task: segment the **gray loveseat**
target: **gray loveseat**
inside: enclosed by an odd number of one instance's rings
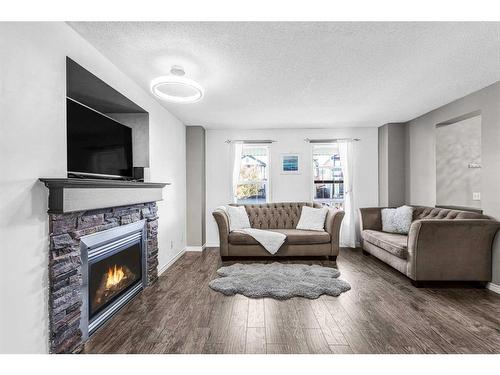
[[[240,205],[245,207],[252,228],[263,229],[280,232],[287,236],[285,242],[275,255],[270,254],[252,237],[243,233],[229,231],[229,220],[225,210],[217,209],[212,213],[218,225],[220,244],[220,253],[222,258],[248,256],[256,257],[311,256],[328,256],[330,260],[335,260],[339,252],[339,238],[340,226],[344,215],[343,211],[330,208],[326,218],[324,232],[319,231],[301,230],[296,229],[303,206],[322,207],[318,204],[305,202],[287,202],[283,203],[255,204]]]
[[[413,219],[408,235],[395,234],[382,232],[381,207],[360,209],[360,226],[363,251],[378,258],[409,277],[416,286],[420,286],[426,281],[467,281],[486,282],[491,280],[492,273],[491,252],[492,244],[496,233],[500,227],[500,223],[487,216],[471,212],[419,206],[414,206]]]

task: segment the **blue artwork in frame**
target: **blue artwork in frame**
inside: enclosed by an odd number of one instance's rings
[[[284,154],[281,159],[282,163],[281,168],[281,172],[285,174],[298,174],[299,172],[299,155],[297,154]]]

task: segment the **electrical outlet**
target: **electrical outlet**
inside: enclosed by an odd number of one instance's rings
[[[172,239],[170,242],[170,249],[174,249],[173,248],[174,241]]]
[[[480,192],[473,192],[473,194],[471,195],[473,195],[472,199],[475,201],[477,201],[481,200]]]

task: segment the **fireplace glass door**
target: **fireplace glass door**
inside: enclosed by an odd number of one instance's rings
[[[89,318],[91,319],[97,314],[120,297],[125,292],[132,286],[141,282],[142,276],[142,272],[141,247],[140,243],[135,243],[120,251],[101,259],[93,260],[89,262]]]

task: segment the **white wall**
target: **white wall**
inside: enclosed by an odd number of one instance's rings
[[[481,204],[480,200],[473,200],[473,194],[481,190],[481,168],[469,168],[469,164],[474,163],[481,164],[481,116],[474,116],[474,117],[447,125],[441,125],[436,127],[436,201],[437,205],[470,207],[480,208]]]
[[[492,85],[439,108],[409,122],[408,142],[406,162],[407,163],[406,200],[408,204],[432,206],[436,205],[436,150],[435,146],[436,136],[436,124],[449,121],[471,113],[481,112],[481,206],[485,214],[500,219],[500,201],[498,192],[500,183],[500,81]],[[500,286],[500,235],[497,235],[493,249],[493,282]]]
[[[361,138],[360,142],[355,143],[357,157],[354,163],[354,197],[359,207],[378,206],[378,128],[362,128],[340,129],[331,129],[301,129],[243,130],[207,130],[206,137],[206,166],[207,216],[206,220],[207,246],[219,246],[217,226],[211,212],[217,207],[231,203],[231,186],[232,163],[230,155],[230,147],[224,140],[231,139],[266,139],[278,141],[270,146],[270,156],[271,170],[270,179],[271,189],[270,194],[271,202],[294,201],[312,201],[312,158],[311,145],[305,142],[304,138]],[[300,158],[302,173],[298,175],[280,175],[280,161],[282,153],[300,153]]]
[[[47,265],[48,255],[48,218],[46,213],[48,200],[48,191],[37,179],[41,177],[66,177],[66,76],[66,55],[71,58],[149,112],[150,154],[151,180],[172,183],[164,192],[164,201],[159,203],[159,265],[164,265],[185,247],[185,127],[148,94],[64,23],[48,23],[0,23],[0,162],[2,167],[0,193],[0,353],[44,353],[48,351]]]
[[[145,113],[106,113],[106,115],[114,119],[124,125],[132,129],[132,144],[133,166],[136,167],[145,167],[149,168],[150,162],[150,156],[149,143],[150,139],[149,132],[149,114]]]

